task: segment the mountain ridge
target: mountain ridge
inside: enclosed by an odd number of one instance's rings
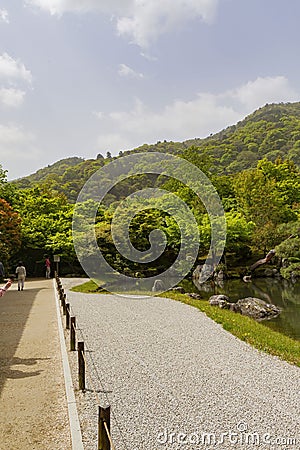
[[[300,167],[300,102],[292,103],[267,104],[251,113],[242,120],[212,135],[202,138],[189,139],[183,142],[159,141],[154,144],[144,144],[134,149],[119,152],[119,156],[112,157],[108,151],[106,157],[99,153],[95,159],[86,159],[78,157],[65,158],[28,176],[11,181],[21,188],[31,187],[37,183],[47,184],[53,188],[65,192],[68,198],[74,201],[83,185],[96,170],[112,160],[121,156],[144,151],[155,151],[183,156],[189,159],[189,148],[193,148],[193,158],[208,158],[211,162],[211,173],[230,175],[255,166],[260,159],[266,158],[274,162],[278,158],[291,160]]]

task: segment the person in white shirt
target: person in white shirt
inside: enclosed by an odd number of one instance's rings
[[[24,288],[24,284],[26,276],[26,269],[21,261],[20,263],[19,261],[18,267],[17,265],[16,271],[18,282],[18,291],[23,290]]]

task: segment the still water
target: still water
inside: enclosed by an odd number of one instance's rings
[[[195,292],[199,291],[203,297],[208,299],[212,294],[225,294],[234,302],[239,299],[251,296],[262,299],[268,303],[272,303],[281,308],[282,312],[276,319],[261,322],[266,326],[281,332],[295,339],[300,340],[300,281],[295,284],[284,280],[269,278],[258,278],[248,283],[241,280],[227,280],[218,284],[205,283],[199,290],[190,282],[189,286],[185,286],[188,292],[188,287]]]

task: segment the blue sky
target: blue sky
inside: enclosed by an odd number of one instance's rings
[[[300,0],[156,0],[14,0],[0,0],[0,162],[7,171],[9,179],[29,174],[64,157],[75,156],[94,158],[98,153],[118,155],[119,151],[164,139],[178,141],[196,137],[204,137],[238,121],[265,103],[300,100],[299,29]]]

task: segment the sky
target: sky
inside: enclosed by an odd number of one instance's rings
[[[89,159],[109,151],[113,154],[148,143],[166,140],[178,141],[207,136],[237,122],[266,103],[300,101],[300,70],[299,55],[300,33],[300,0],[0,0],[0,163],[8,172],[8,180],[24,176],[63,158],[77,156]]]

